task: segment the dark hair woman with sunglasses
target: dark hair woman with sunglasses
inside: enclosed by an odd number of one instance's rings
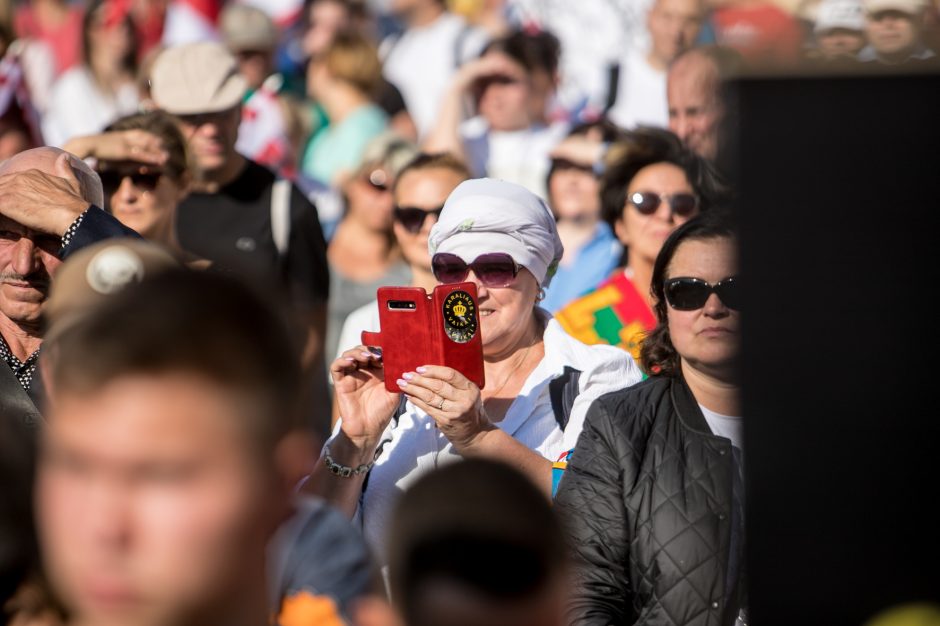
[[[493,179],[465,180],[450,194],[429,237],[432,268],[438,283],[475,282],[486,382],[482,390],[456,370],[430,362],[396,380],[398,393],[386,391],[381,358],[361,346],[346,352],[330,366],[341,419],[307,485],[358,520],[384,563],[387,526],[397,496],[421,475],[442,464],[464,457],[484,457],[500,460],[527,474],[548,498],[553,487],[553,461],[574,446],[590,402],[603,394],[641,380],[638,366],[623,351],[607,346],[587,346],[568,336],[540,305],[542,288],[549,283],[563,251],[552,214],[543,201],[520,185]]]
[[[653,268],[652,289],[657,326],[642,346],[642,364],[651,377],[634,387],[606,395],[592,405],[558,490],[556,505],[565,520],[576,555],[575,585],[568,615],[571,624],[724,624],[746,623],[744,604],[742,429],[737,371],[740,331],[736,233],[726,213],[715,210],[682,224],[665,242]]]
[[[703,211],[721,195],[723,188],[711,166],[682,144],[678,137],[666,130],[642,127],[626,133],[624,139],[610,147],[607,159],[608,164],[600,185],[602,217],[611,227],[625,250],[625,264],[615,270],[611,276],[581,297],[571,302],[555,314],[565,331],[588,344],[606,343],[619,346],[638,358],[641,338],[656,325],[648,290],[655,260],[665,240],[676,227]]]
[[[105,208],[125,225],[133,229],[147,239],[163,245],[182,260],[195,261],[190,254],[183,251],[176,237],[176,210],[178,205],[188,194],[192,179],[186,141],[173,118],[162,112],[157,111],[126,116],[115,121],[99,134],[74,138],[66,144],[65,149],[82,158],[94,158],[105,196]]]

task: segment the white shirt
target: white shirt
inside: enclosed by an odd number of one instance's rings
[[[53,85],[48,104],[48,109],[43,117],[42,130],[47,145],[60,146],[73,137],[98,133],[119,117],[135,113],[139,104],[139,96],[136,86],[131,83],[123,84],[114,95],[103,93],[97,85],[89,70],[84,66],[78,66],[67,71]]]
[[[710,410],[700,404],[698,404],[713,434],[730,439],[733,446],[743,451],[743,422],[741,417],[723,415]]]
[[[621,61],[617,97],[614,105],[609,112],[611,119],[623,128],[632,128],[640,124],[665,128],[668,124],[667,79],[667,73],[654,68],[649,64],[645,52],[638,49],[631,49]]]
[[[444,13],[432,23],[418,28],[409,28],[399,36],[392,36],[383,41],[379,53],[383,60],[383,72],[387,80],[395,85],[401,93],[409,113],[417,126],[419,138],[424,137],[435,124],[443,95],[454,73],[462,62],[477,57],[485,44],[487,37],[484,31],[469,27],[462,17],[449,13]]]
[[[550,165],[549,153],[567,134],[568,128],[567,124],[554,124],[550,126],[533,126],[519,131],[494,131],[490,129],[485,119],[477,116],[461,124],[460,131],[471,172],[476,177],[491,177],[522,185],[543,199],[547,197],[546,180]]]
[[[642,380],[642,373],[628,353],[612,346],[588,346],[567,335],[555,319],[549,319],[543,336],[545,355],[529,376],[498,427],[548,460],[556,461],[561,454],[574,448],[583,426],[585,415],[591,403],[603,394],[632,385]],[[368,483],[355,518],[383,566],[387,561],[385,546],[387,528],[398,497],[420,477],[441,465],[457,461],[460,457],[446,437],[434,425],[434,420],[409,402],[397,423],[391,422],[381,439],[389,439],[370,474]],[[580,391],[574,402],[566,429],[562,431],[555,419],[549,395],[549,382],[562,374],[566,365],[580,371],[579,386]],[[543,318],[549,317],[545,311],[539,311]]]

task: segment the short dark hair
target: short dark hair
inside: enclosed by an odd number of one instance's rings
[[[391,596],[399,607],[407,624],[416,625],[426,623],[421,609],[425,591],[430,584],[443,580],[469,590],[475,596],[495,605],[511,604],[537,597],[565,564],[564,541],[560,526],[547,498],[525,477],[509,466],[490,460],[468,459],[443,467],[419,479],[400,499],[395,509],[390,532],[390,566]]]
[[[244,404],[248,429],[263,452],[269,452],[295,426],[299,384],[299,358],[290,338],[287,322],[257,291],[219,271],[167,270],[110,296],[98,308],[55,333],[49,351],[53,392],[92,393],[114,380],[131,374],[158,375],[170,372],[190,372],[244,395],[250,401]]]
[[[558,70],[561,53],[561,45],[559,39],[552,33],[544,30],[539,32],[516,31],[504,37],[492,40],[483,49],[481,56],[493,51],[501,52],[517,62],[530,74],[539,70],[546,72],[550,76],[554,77]]]
[[[609,149],[607,166],[601,180],[600,190],[602,218],[612,227],[622,216],[626,201],[628,188],[633,178],[644,168],[659,163],[670,163],[681,169],[699,200],[701,210],[705,211],[713,204],[723,201],[728,196],[728,189],[715,168],[706,160],[694,153],[674,134],[668,130],[643,126],[624,132],[622,139]]]
[[[679,371],[679,356],[671,340],[668,326],[667,305],[664,295],[664,284],[668,268],[677,250],[682,243],[693,240],[728,239],[737,240],[737,229],[729,209],[723,206],[701,214],[679,226],[665,241],[655,261],[651,282],[650,291],[654,304],[653,308],[658,324],[644,339],[641,345],[640,360],[642,368],[651,376],[676,376]]]

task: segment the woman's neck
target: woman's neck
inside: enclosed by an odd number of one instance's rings
[[[120,86],[129,79],[128,74],[121,65],[119,60],[113,59],[102,53],[96,53],[91,56],[89,66],[92,75],[99,86],[108,93],[114,94]]]
[[[711,411],[726,416],[741,416],[739,386],[728,376],[721,376],[705,372],[698,368],[692,366],[683,358],[681,362],[682,373],[685,380],[697,402]]]
[[[348,218],[341,221],[337,226],[328,249],[328,256],[331,266],[335,266],[342,275],[354,280],[372,280],[383,274],[388,266],[398,258],[397,249],[388,233],[368,228],[353,218]]]
[[[336,81],[332,87],[321,97],[320,102],[332,124],[338,124],[345,120],[350,114],[371,101],[357,89],[349,85]]]
[[[416,265],[411,265],[412,278],[411,285],[414,287],[418,287],[423,288],[428,293],[432,292],[438,283],[431,269]]]

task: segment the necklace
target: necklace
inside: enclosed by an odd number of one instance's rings
[[[518,364],[514,367],[511,370],[499,387],[493,392],[487,400],[495,398],[502,390],[513,376],[525,362],[529,352],[536,343],[532,343],[524,352]]]

